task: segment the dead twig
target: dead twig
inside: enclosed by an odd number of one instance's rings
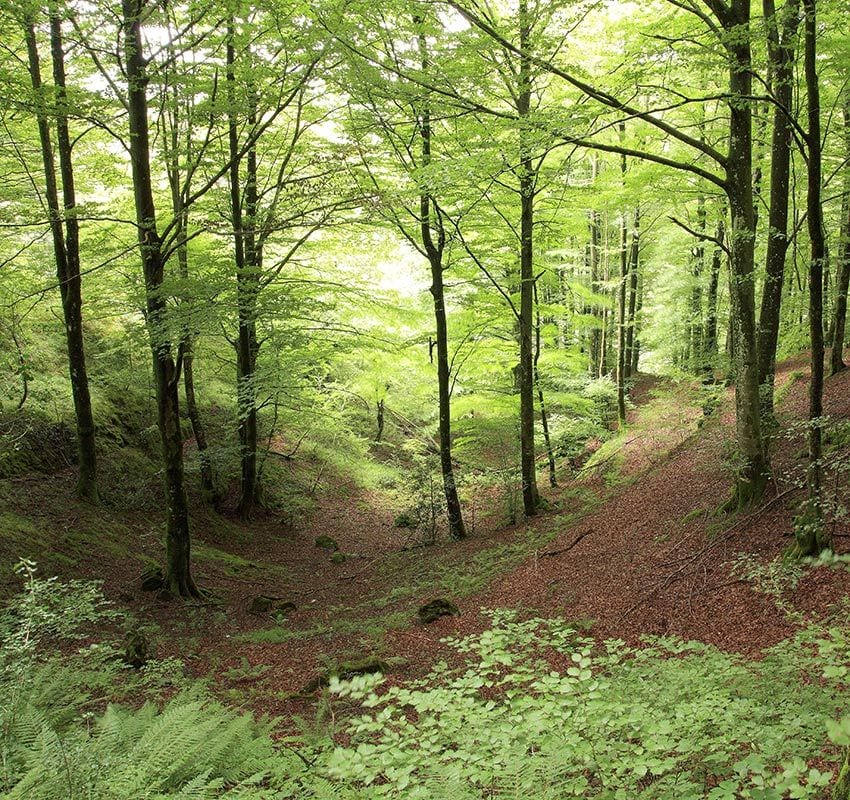
[[[543,551],[540,555],[542,557],[553,557],[567,552],[571,550],[588,535],[595,531],[591,528],[579,534],[568,546],[554,550]]]

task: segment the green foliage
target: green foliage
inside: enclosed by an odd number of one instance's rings
[[[15,702],[3,706],[1,791],[9,798],[47,800],[68,795],[122,800],[179,798],[347,798],[494,798],[522,796],[549,798],[751,798],[755,800],[820,797],[833,775],[806,763],[815,756],[822,762],[827,741],[843,746],[850,743],[848,718],[835,719],[834,710],[846,704],[850,629],[809,627],[755,661],[748,661],[698,643],[656,637],[638,649],[615,640],[598,643],[564,620],[520,619],[516,612],[491,612],[492,627],[480,634],[447,641],[459,655],[451,667],[442,662],[426,680],[383,687],[381,675],[363,674],[344,681],[330,676],[331,707],[355,703],[361,712],[346,723],[346,743],[335,747],[325,739],[273,741],[270,722],[259,722],[205,697],[197,688],[177,694],[161,707],[149,702],[133,710],[111,705],[92,715],[92,691],[114,685],[118,667],[103,648],[87,647],[72,659],[48,656],[45,645],[59,637],[79,637],[90,623],[102,624],[113,616],[93,585],[38,581],[26,563],[27,590],[2,614],[4,697],[16,685]],[[171,661],[148,677],[156,683],[180,666]]]
[[[331,686],[338,695],[356,697],[369,711],[351,721],[352,744],[335,750],[327,765],[332,775],[371,787],[367,796],[417,798],[457,797],[746,798],[818,797],[832,775],[809,767],[805,760],[819,753],[826,739],[826,721],[846,689],[839,680],[822,687],[800,681],[800,671],[812,665],[811,634],[802,635],[769,653],[761,662],[748,662],[698,643],[657,638],[638,650],[613,640],[599,646],[560,620],[519,620],[514,612],[493,613],[493,627],[482,634],[450,642],[466,658],[464,667],[439,666],[425,682],[377,690],[380,679],[369,677]],[[847,633],[826,631],[820,640],[819,658],[844,660],[838,653]]]
[[[92,713],[109,697],[119,696],[122,689],[133,695],[183,687],[183,663],[174,659],[150,662],[139,673],[122,667],[116,647],[96,642],[75,651],[67,649],[72,642],[90,638],[93,624],[102,629],[120,617],[108,606],[94,583],[37,579],[33,563],[22,561],[19,569],[25,580],[25,590],[0,613],[0,694],[5,698],[0,712],[0,795],[11,800],[54,800],[59,797],[87,797],[120,800],[224,797],[257,800],[270,797],[266,790],[273,770],[282,776],[278,784],[283,786],[293,765],[273,747],[270,723],[258,723],[249,715],[237,713],[203,696],[197,687],[174,696],[162,709],[150,701],[134,711],[109,704],[101,714]],[[65,641],[62,654],[53,649]]]

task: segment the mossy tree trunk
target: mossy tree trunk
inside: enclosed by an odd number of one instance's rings
[[[77,495],[93,503],[98,503],[96,442],[83,336],[81,272],[75,186],[72,156],[72,144],[68,126],[65,60],[61,18],[56,7],[50,7],[50,39],[54,86],[52,102],[48,103],[47,91],[42,82],[35,22],[31,17],[24,22],[31,84],[33,89],[45,181],[45,197],[50,223],[57,277],[61,297],[71,386],[75,412],[78,454]],[[51,135],[50,116],[54,117],[62,197],[61,206]]]
[[[781,26],[772,0],[764,0],[765,23],[767,30],[768,54],[773,77],[771,89],[777,103],[774,108],[771,153],[770,205],[768,215],[768,235],[765,268],[765,278],[760,310],[758,336],[759,382],[761,394],[762,414],[766,420],[773,417],[774,378],[786,255],[788,247],[788,221],[792,125],[788,114],[793,105],[795,51],[794,44],[798,26],[799,0],[790,0],[785,4]]]
[[[761,429],[755,312],[754,271],[755,222],[752,185],[752,112],[751,107],[752,81],[751,48],[749,37],[750,0],[733,0],[729,6],[713,1],[711,5],[727,34],[724,41],[729,59],[730,111],[729,147],[725,167],[725,187],[731,219],[729,232],[730,246],[730,325],[733,333],[735,378],[736,430],[740,464],[729,507],[742,508],[760,500],[767,482],[768,466]]]
[[[180,378],[180,363],[174,359],[172,345],[168,338],[166,298],[163,293],[165,262],[162,243],[157,227],[156,209],[153,197],[148,116],[146,61],[142,51],[141,22],[145,9],[143,0],[123,0],[124,64],[128,88],[127,97],[130,155],[139,246],[144,275],[146,302],[146,321],[151,344],[156,390],[157,416],[162,448],[167,523],[166,536],[166,587],[172,594],[185,597],[199,597],[199,592],[191,576],[190,555],[190,536],[187,504],[184,484],[183,443],[180,424],[178,386]]]

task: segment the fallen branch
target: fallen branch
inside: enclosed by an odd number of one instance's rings
[[[554,550],[545,551],[541,553],[541,557],[553,557],[567,552],[571,550],[583,539],[590,534],[594,532],[592,528],[579,534],[568,546]]]

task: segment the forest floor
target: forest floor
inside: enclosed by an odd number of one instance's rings
[[[380,493],[341,483],[320,495],[311,514],[294,526],[271,514],[248,525],[200,506],[194,513],[196,579],[215,596],[208,604],[164,602],[138,587],[144,560],[160,557],[161,510],[130,514],[117,502],[95,509],[69,500],[72,472],[52,476],[32,475],[0,482],[0,560],[7,565],[23,555],[39,561],[42,573],[104,580],[105,595],[130,611],[156,642],[158,656],[179,655],[224,698],[267,714],[315,718],[318,675],[341,664],[375,658],[385,663],[393,681],[421,677],[450,650],[440,639],[478,632],[489,623],[482,609],[515,608],[524,616],[560,616],[586,626],[594,636],[637,642],[643,634],[662,634],[701,641],[752,657],[789,635],[807,616],[846,612],[840,601],[850,594],[850,573],[830,567],[809,567],[796,576],[771,566],[789,544],[800,475],[804,468],[802,428],[807,399],[806,358],[784,362],[777,377],[779,433],[773,444],[774,478],[761,508],[737,516],[717,513],[731,487],[733,419],[729,393],[721,394],[719,410],[703,419],[704,390],[644,375],[634,389],[628,427],[601,447],[577,474],[560,473],[558,488],[542,487],[547,509],[529,521],[505,527],[498,512],[477,513],[469,539],[422,546],[409,529],[394,527],[394,512]],[[826,382],[826,413],[840,420],[850,418],[850,369]],[[416,624],[416,608],[437,597],[452,600],[461,612],[428,625]],[[252,601],[261,595],[289,605],[276,612],[251,613]],[[337,540],[344,561],[314,544],[320,534]],[[839,526],[833,531],[837,551],[847,550],[850,531]],[[492,505],[492,496],[475,497],[479,509]],[[830,491],[846,490],[846,471]]]

